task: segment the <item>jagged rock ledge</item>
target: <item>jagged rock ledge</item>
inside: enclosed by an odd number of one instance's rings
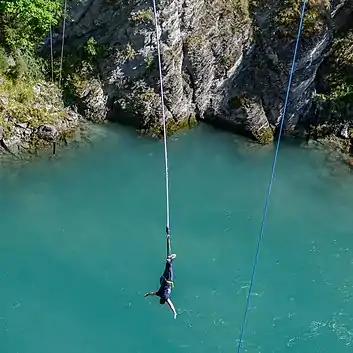
[[[301,2],[290,0],[159,0],[158,4],[159,12],[158,28],[160,33],[168,133],[193,125],[197,122],[208,122],[220,127],[249,136],[261,143],[265,144],[273,141],[283,110],[289,72],[296,38]],[[66,27],[63,73],[66,84],[66,96],[77,108],[79,113],[89,120],[96,121],[110,120],[133,126],[142,132],[155,136],[161,136],[161,103],[159,93],[159,78],[156,39],[151,2],[146,0],[72,0],[68,2],[69,18]],[[308,3],[286,117],[285,134],[294,134],[311,138],[324,138],[328,135],[336,135],[344,141],[351,138],[352,114],[335,114],[335,120],[325,121],[326,117],[331,114],[332,102],[324,104],[317,99],[320,84],[318,78],[331,59],[334,39],[338,32],[346,32],[352,27],[350,19],[353,14],[353,0],[310,0]],[[54,44],[54,53],[60,57],[61,39],[59,29]]]
[[[31,84],[27,82],[15,82],[0,77],[0,154],[9,154],[20,157],[24,153],[36,154],[40,150],[48,148],[52,148],[54,143],[59,143],[66,140],[79,128],[82,118],[73,110],[68,107],[64,107],[61,91],[55,85],[44,82],[39,82]]]

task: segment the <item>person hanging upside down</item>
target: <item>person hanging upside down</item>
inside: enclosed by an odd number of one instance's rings
[[[173,267],[172,262],[175,258],[177,254],[172,254],[167,256],[164,273],[160,278],[160,288],[155,292],[150,292],[145,294],[144,297],[151,296],[156,296],[160,297],[160,304],[162,305],[167,302],[174,315],[174,319],[176,319],[177,314],[174,306],[170,298],[171,290],[174,285],[173,280]]]

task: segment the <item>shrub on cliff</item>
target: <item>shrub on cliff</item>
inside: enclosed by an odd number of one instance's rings
[[[39,44],[50,29],[50,25],[55,26],[59,18],[63,1],[61,0],[1,0],[0,5],[0,43],[8,49],[12,51],[17,49],[24,50],[28,50],[32,51],[36,49]]]
[[[330,2],[327,0],[308,0],[306,6],[306,10],[303,23],[302,34],[303,38],[307,39],[324,31],[330,17]],[[282,38],[296,37],[298,29],[299,19],[302,8],[302,2],[297,0],[282,0],[279,7],[277,8],[275,16],[275,23],[279,30],[278,33]]]
[[[37,54],[37,50],[50,29],[50,26],[56,26],[60,17],[63,0],[0,0],[0,72],[7,75],[9,78],[36,79],[42,78],[44,64]]]
[[[317,78],[317,93],[315,97],[314,103],[316,123],[320,125],[330,122],[331,126],[339,126],[343,123],[349,122],[352,123],[353,119],[353,56],[352,52],[353,44],[353,30],[346,33],[339,33],[335,39],[329,55],[320,69]],[[320,131],[320,137],[330,133],[325,130]]]
[[[43,40],[48,34],[51,26],[53,27],[57,24],[60,17],[63,0],[0,0],[0,126],[3,130],[5,139],[17,138],[26,140],[30,134],[42,125],[50,123],[60,125],[67,114],[64,109],[60,90],[55,86],[44,82],[45,67],[50,65],[50,60],[45,61],[39,56],[37,51]]]

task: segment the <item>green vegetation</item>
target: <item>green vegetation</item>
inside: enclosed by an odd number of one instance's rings
[[[96,40],[92,37],[90,37],[87,42],[85,46],[84,45],[84,50],[85,50],[88,56],[93,57],[97,55],[97,44]]]
[[[287,38],[296,36],[298,29],[299,22],[302,6],[302,2],[297,0],[282,0],[280,5],[275,14],[275,27],[279,29],[278,34],[282,37]],[[320,33],[324,28],[330,17],[330,4],[328,0],[308,0],[307,2],[305,15],[303,23],[302,36],[304,38],[309,38],[316,34]]]
[[[8,62],[5,50],[3,49],[5,48],[0,47],[0,73],[3,73],[7,71],[8,67]]]
[[[0,5],[0,28],[2,34],[0,40],[1,44],[11,51],[21,50],[22,51],[35,51],[38,45],[49,31],[51,25],[55,26],[59,19],[63,0],[1,0]]]
[[[201,47],[205,42],[205,36],[202,34],[191,34],[186,38],[186,42],[187,46],[191,49]]]
[[[258,143],[265,145],[270,143],[273,142],[274,138],[273,132],[270,126],[268,126],[261,129],[252,131],[251,132]]]
[[[245,18],[249,18],[249,0],[230,0],[229,2],[233,9],[237,9],[243,14]]]
[[[5,97],[5,93],[7,99],[19,102],[19,103],[23,103],[31,101],[34,97],[34,92],[32,87],[25,82],[21,81],[22,80],[15,81],[7,79],[6,79],[1,83],[0,87],[0,91],[2,95],[3,99]]]
[[[198,30],[198,32],[188,38],[188,47],[192,50],[201,48],[205,45],[202,44],[209,41],[204,39],[209,35],[207,30],[211,27],[216,27],[217,29],[218,42],[215,46],[219,60],[219,64],[216,69],[218,75],[226,75],[229,69],[233,67],[238,57],[238,53],[230,43],[235,43],[237,38],[242,38],[244,34],[250,27],[251,19],[249,5],[251,0],[206,0],[209,11],[206,12],[202,20],[202,24]]]
[[[324,86],[321,93],[320,93],[315,96],[316,104],[321,106],[327,120],[335,120],[339,121],[346,120],[353,120],[353,42],[353,29],[350,32],[346,33],[341,37],[335,39],[330,55],[324,63],[323,68],[321,73]]]
[[[90,36],[84,43],[77,47],[75,51],[67,52],[63,58],[62,75],[63,79],[62,82],[63,96],[65,103],[69,104],[74,103],[80,98],[87,87],[92,83],[91,81],[93,77],[99,77],[99,61],[106,53],[108,49],[106,45],[99,44],[96,39]],[[131,51],[128,49],[127,53],[123,53],[120,55],[131,55]],[[58,70],[57,66],[56,70]]]
[[[39,84],[32,81],[27,81],[15,80],[7,78],[3,78],[0,84],[0,126],[4,129],[5,139],[10,137],[13,130],[17,124],[23,124],[31,129],[35,129],[44,124],[48,123],[52,123],[56,120],[64,117],[64,111],[61,102],[61,96],[59,90],[54,85],[44,84]]]
[[[248,116],[248,112],[252,109],[252,106],[257,103],[251,98],[244,92],[237,96],[232,97],[229,101],[230,108],[237,110],[241,114]],[[248,130],[247,133],[250,133],[255,140],[259,143],[264,145],[273,142],[274,137],[272,128],[267,124],[259,128],[259,126],[248,126]]]
[[[166,120],[166,130],[167,136],[171,136],[172,135],[178,131],[186,130],[196,126],[198,123],[196,118],[193,114],[189,116],[178,120],[170,119]],[[154,124],[145,129],[144,128],[141,132],[149,136],[159,138],[163,137],[163,125],[160,123],[157,124],[155,122]]]
[[[52,123],[61,118],[65,115],[61,94],[57,87],[53,84],[46,84],[45,79],[50,63],[39,56],[38,51],[50,29],[56,25],[60,19],[63,0],[0,0],[0,125],[4,130],[5,139],[10,137],[16,132],[16,126],[26,127],[35,129],[43,124]]]
[[[33,82],[43,79],[45,75],[45,68],[44,61],[38,55],[37,50],[48,33],[51,26],[55,26],[58,22],[60,15],[63,0],[1,0],[0,6],[0,76],[7,80],[13,80],[13,85],[2,86],[2,92],[5,88],[12,89],[20,84],[17,81],[21,80],[21,86],[33,87]]]
[[[343,38],[337,38],[334,43],[329,61],[331,69],[327,77],[328,83],[331,87],[330,98],[335,100],[340,99],[347,99],[352,102],[353,84],[353,30],[346,34]]]
[[[240,15],[245,19],[249,19],[249,0],[210,0],[211,8],[217,10],[215,11],[220,10],[227,13],[235,16]]]
[[[38,54],[37,52],[45,37],[49,32],[50,26],[54,27],[58,22],[61,16],[61,11],[63,0],[0,0],[0,75],[13,80],[21,80],[31,84],[35,81],[43,79],[46,73],[46,67],[50,67],[50,63],[46,63]]]
[[[140,10],[131,14],[131,20],[136,23],[142,22],[143,23],[153,23],[154,21],[154,16],[153,12],[151,8],[147,9]]]
[[[53,102],[53,97],[49,94],[46,101],[41,97],[37,97],[35,93],[35,87],[41,80],[43,76],[38,64],[31,56],[22,55],[17,53],[13,55],[6,54],[4,49],[0,47],[0,125],[4,130],[5,138],[10,137],[11,129],[18,123],[28,123],[29,127],[35,128],[44,123],[53,120],[48,109],[42,107]]]
[[[144,60],[146,65],[147,70],[148,69],[152,68],[153,64],[153,60],[154,60],[152,55],[151,54],[147,54]]]
[[[122,57],[124,61],[131,60],[135,58],[136,53],[134,49],[130,43],[128,43],[122,53]]]

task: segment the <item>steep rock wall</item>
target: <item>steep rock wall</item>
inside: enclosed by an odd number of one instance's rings
[[[298,0],[160,0],[158,29],[160,33],[168,133],[199,120],[205,120],[228,129],[249,135],[264,143],[271,141],[283,110],[286,89],[299,21],[301,5]],[[69,20],[66,27],[64,71],[67,85],[82,114],[93,120],[109,119],[132,125],[151,134],[161,135],[161,109],[156,40],[151,0],[77,0],[69,2]],[[295,70],[285,124],[286,131],[293,132],[299,122],[305,122],[310,115],[315,89],[317,72],[332,44],[332,19],[344,8],[349,7],[348,1],[309,0]],[[56,47],[60,47],[61,39],[58,35]]]
[[[330,50],[330,54],[325,59],[318,72],[316,79],[316,96],[313,103],[310,122],[312,125],[312,135],[316,137],[324,137],[328,135],[335,135],[352,140],[353,117],[353,24],[352,20],[353,16],[353,0],[336,1],[336,8],[332,13],[333,23],[334,39]],[[353,141],[349,141],[348,148],[352,150],[352,145]]]

